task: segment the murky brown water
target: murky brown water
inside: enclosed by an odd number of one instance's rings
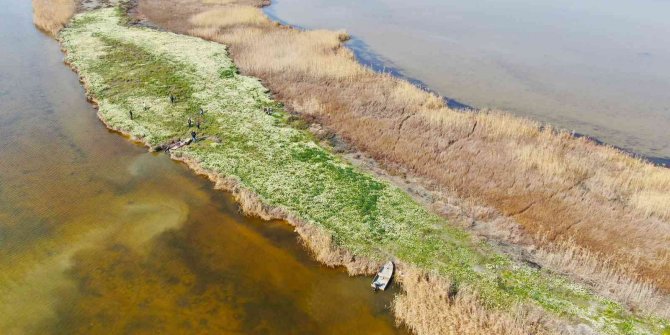
[[[382,56],[388,65],[398,67],[407,76],[421,80],[437,92],[466,104],[481,108],[497,108],[596,137],[608,143],[650,156],[664,158],[670,163],[670,29],[670,2],[655,0],[563,0],[477,0],[471,1],[449,0],[274,0],[267,12],[286,22],[309,28],[344,29],[367,44],[370,50]]]
[[[228,194],[211,190],[211,183],[162,155],[153,154],[102,127],[75,76],[64,64],[57,43],[39,32],[31,25],[30,0],[0,0],[0,177],[0,334],[145,334],[164,333],[215,334],[236,333],[259,334],[397,334],[388,309],[392,293],[376,294],[369,291],[369,278],[350,278],[343,271],[320,267],[299,244],[293,231],[285,222],[267,222],[242,216]]]

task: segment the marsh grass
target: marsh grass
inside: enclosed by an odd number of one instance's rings
[[[292,110],[322,125],[391,170],[400,170],[428,181],[425,187],[450,191],[462,199],[470,199],[493,209],[521,226],[515,239],[540,247],[565,240],[589,251],[596,262],[602,254],[610,255],[608,264],[635,282],[649,283],[665,295],[670,291],[670,205],[670,170],[652,165],[612,148],[499,111],[463,112],[447,108],[441,98],[388,75],[375,73],[362,67],[342,44],[347,34],[328,31],[302,31],[268,22],[257,9],[245,20],[226,16],[231,7],[263,5],[258,1],[230,2],[223,6],[202,5],[190,0],[169,1],[141,0],[139,9],[152,20],[169,29],[226,44],[242,72],[259,78]],[[175,11],[181,14],[179,22],[167,14]],[[549,236],[541,240],[535,236]]]
[[[216,28],[231,26],[239,24],[254,25],[260,25],[269,24],[270,20],[264,15],[259,8],[247,6],[227,6],[227,7],[215,9],[197,15],[190,19],[195,25],[207,27],[218,27]]]
[[[236,2],[236,0],[203,0],[201,1],[205,4],[214,5],[222,5],[231,4]]]
[[[476,293],[464,287],[456,291],[452,283],[432,273],[423,271],[411,266],[403,269],[402,282],[405,292],[394,299],[392,307],[398,321],[407,324],[412,331],[417,334],[508,334],[512,335],[535,334],[547,334],[541,314],[527,311],[521,309],[513,313],[506,313],[492,312],[484,307]]]
[[[292,117],[267,95],[267,91],[256,79],[239,75],[224,46],[195,38],[122,25],[123,17],[112,8],[76,16],[72,25],[61,33],[62,44],[67,52],[67,61],[80,73],[89,93],[98,104],[100,117],[109,126],[152,145],[189,132],[186,121],[195,106],[206,110],[205,130],[199,132],[200,141],[171,153],[214,176],[231,181],[246,192],[248,210],[263,212],[270,208],[301,224],[296,225],[301,234],[312,236],[310,240],[317,256],[326,260],[334,254],[332,248],[346,251],[335,259],[368,259],[358,266],[364,273],[376,262],[391,258],[435,274],[448,281],[459,302],[459,310],[466,311],[470,303],[484,319],[474,322],[473,330],[527,329],[517,323],[529,321],[535,327],[550,327],[529,316],[518,314],[523,320],[506,317],[520,306],[530,305],[553,317],[560,317],[568,324],[578,320],[592,328],[614,334],[626,334],[628,329],[641,334],[655,332],[668,322],[653,317],[628,313],[621,305],[598,296],[562,277],[520,265],[493,251],[487,244],[476,241],[466,232],[445,222],[399,189],[358,169],[316,144],[313,136],[301,127],[296,128]],[[178,102],[173,104],[167,102],[169,92],[177,92]],[[268,105],[276,109],[272,116],[262,111]],[[408,287],[407,296],[413,299],[416,293]],[[486,327],[491,321],[504,326]],[[439,308],[439,303],[431,304],[428,309]],[[130,118],[129,111],[135,111],[136,118]]]
[[[75,2],[72,0],[32,0],[33,12],[33,22],[37,27],[55,37],[59,31],[63,28],[75,12]]]
[[[639,310],[658,315],[665,318],[670,318],[670,297],[664,295],[652,284],[626,275],[626,271],[614,265],[613,257],[604,257],[600,255],[594,255],[587,249],[578,246],[570,240],[564,240],[557,243],[542,243],[548,246],[536,250],[535,257],[541,260],[548,267],[588,283],[592,283],[598,291],[603,293],[606,297],[623,302],[631,310]]]

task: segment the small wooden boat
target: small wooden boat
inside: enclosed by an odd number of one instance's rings
[[[390,261],[385,264],[375,276],[371,286],[375,290],[385,290],[387,287],[393,275],[394,269],[394,265],[392,261]]]
[[[173,141],[173,142],[160,145],[155,147],[154,150],[157,151],[164,151],[168,152],[173,149],[177,149],[187,145],[191,144],[193,140],[191,138],[184,140],[180,140],[176,142]]]
[[[185,140],[181,140],[168,146],[168,150],[177,149],[183,147],[183,146],[188,145],[192,142],[192,139],[189,139]]]

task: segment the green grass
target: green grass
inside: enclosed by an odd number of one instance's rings
[[[185,103],[193,102],[191,98],[193,91],[189,81],[177,74],[178,67],[182,64],[173,63],[169,58],[154,55],[131,43],[125,43],[103,36],[99,38],[108,46],[109,52],[102,56],[97,65],[93,70],[101,74],[108,85],[104,90],[98,92],[99,98],[108,99],[117,103],[121,101],[129,94],[139,94],[143,96],[165,97],[171,95],[175,95],[178,109],[183,109]],[[106,68],[108,64],[116,64],[112,67]]]
[[[241,185],[256,193],[265,203],[281,208],[307,222],[318,226],[331,233],[338,245],[360,255],[381,260],[392,257],[447,276],[457,285],[467,285],[476,289],[489,307],[503,309],[513,303],[532,303],[555,315],[586,324],[606,334],[661,334],[668,321],[633,315],[617,304],[597,296],[563,278],[513,263],[504,256],[494,253],[487,245],[474,243],[466,232],[452,226],[417,203],[401,190],[357,169],[315,143],[311,135],[272,100],[258,80],[240,75],[222,45],[195,38],[141,28],[126,27],[119,11],[105,9],[76,16],[72,24],[61,33],[61,40],[68,53],[68,59],[86,81],[90,93],[99,101],[99,115],[109,126],[156,145],[173,139],[189,137],[188,117],[202,120],[203,129],[197,132],[206,139],[182,149],[176,153],[199,161],[203,167],[239,181]],[[271,107],[276,111],[271,116],[263,112],[263,107]],[[170,93],[177,98],[173,105],[169,100]],[[204,117],[197,114],[200,107],[206,111]]]

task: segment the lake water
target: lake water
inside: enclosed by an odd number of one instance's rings
[[[240,334],[397,334],[405,332],[395,328],[388,307],[394,291],[375,295],[369,288],[370,277],[350,278],[343,270],[325,268],[316,263],[302,247],[288,223],[276,221],[269,222],[242,216],[228,193],[213,191],[211,183],[163,155],[154,154],[105,128],[97,118],[74,73],[62,63],[63,56],[57,43],[35,29],[31,22],[30,0],[0,0],[0,167],[0,334]]]
[[[670,18],[670,2],[661,0],[523,0],[481,0],[467,1],[445,0],[273,0],[273,5],[266,9],[267,13],[284,22],[306,28],[344,29],[354,37],[351,47],[367,59],[372,51],[388,67],[400,70],[405,76],[419,80],[440,94],[477,108],[495,108],[595,137],[605,142],[637,153],[670,161]]]

